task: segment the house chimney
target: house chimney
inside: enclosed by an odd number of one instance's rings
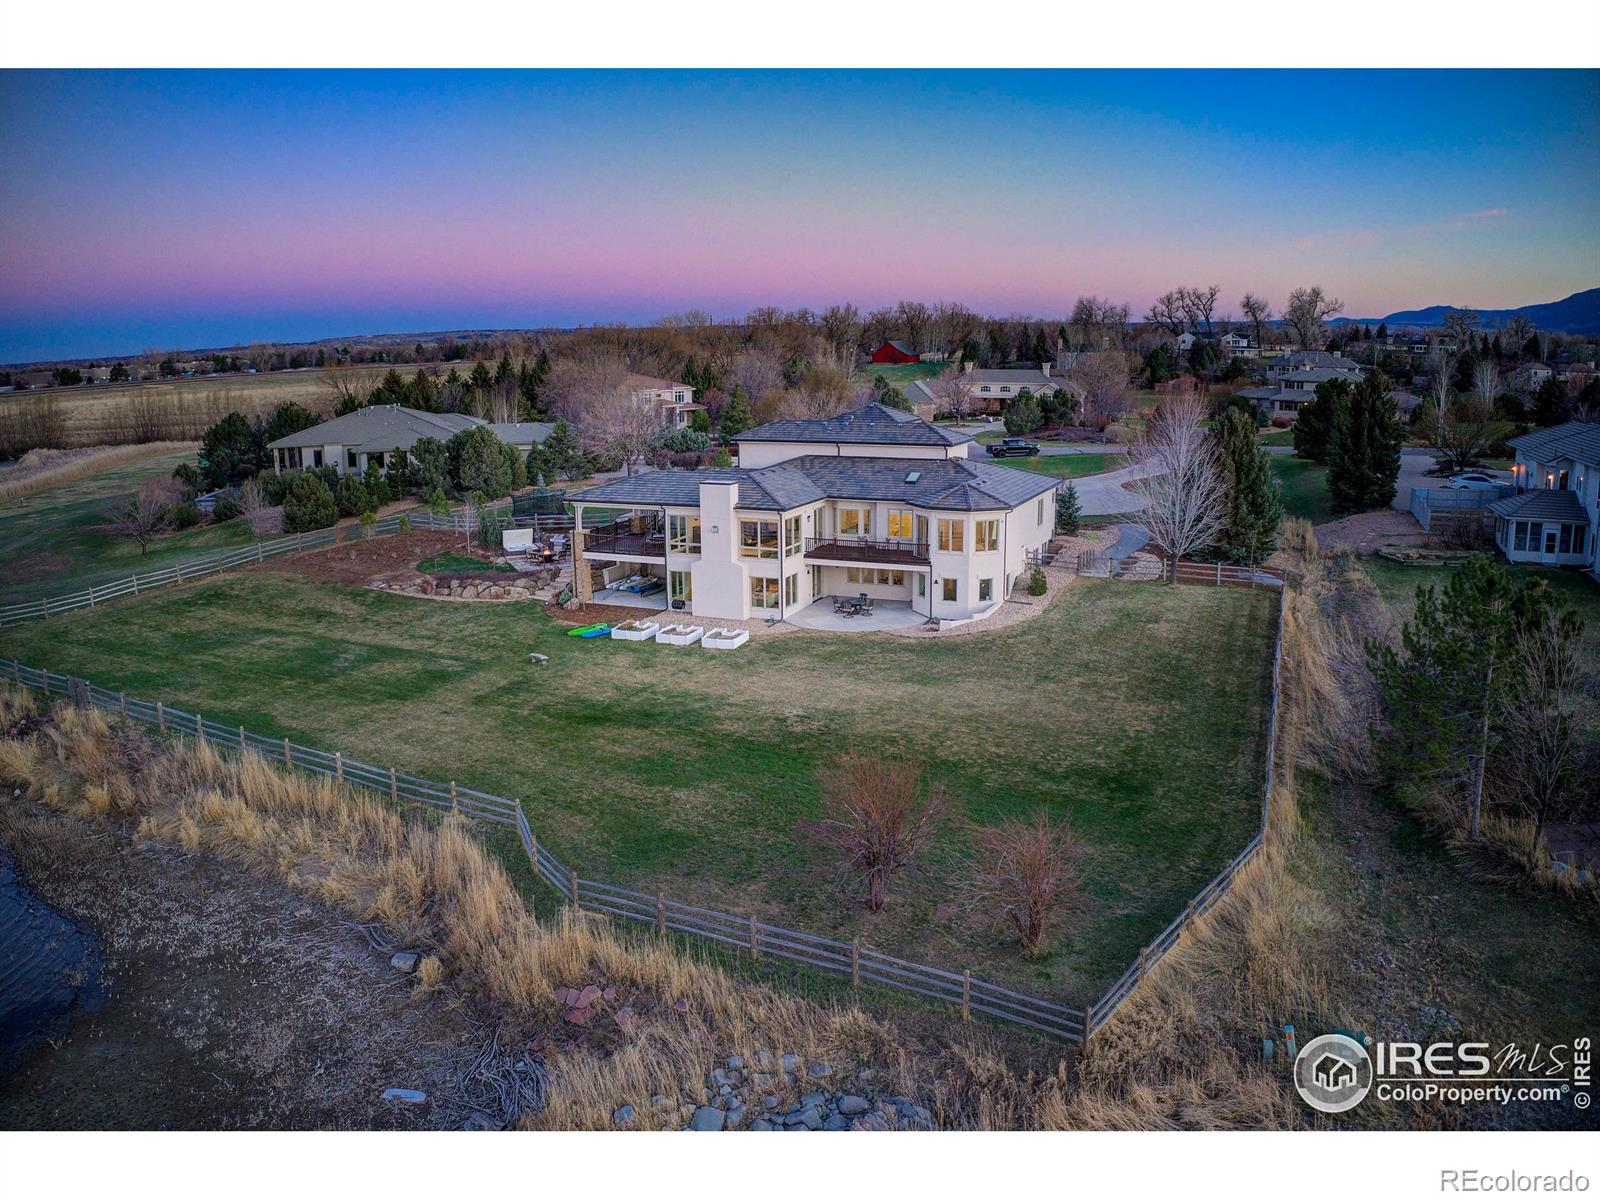
[[[963,374],[969,374],[973,370],[975,363],[971,360],[967,359],[963,359],[962,366]]]

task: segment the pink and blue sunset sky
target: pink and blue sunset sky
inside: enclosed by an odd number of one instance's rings
[[[1249,289],[1281,303],[1293,286],[1320,282],[1360,317],[1441,302],[1500,308],[1555,299],[1600,283],[1600,71],[1192,72],[3,72],[0,87],[0,362],[380,332],[642,321],[691,307],[730,317],[759,305],[884,304],[903,297],[958,300],[984,312],[1060,315],[1084,292],[1128,302],[1140,313],[1154,295],[1180,283],[1221,283],[1224,313]]]

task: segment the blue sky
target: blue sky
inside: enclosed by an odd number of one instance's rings
[[[897,72],[6,72],[0,85],[0,361],[395,330],[646,320],[691,306],[733,316],[761,304],[889,303],[901,297],[960,300],[987,312],[1063,313],[1084,292],[1145,308],[1152,296],[1180,283],[1221,283],[1224,312],[1248,289],[1281,304],[1292,286],[1320,282],[1358,316],[1441,302],[1500,307],[1550,300],[1600,283],[1600,71]]]

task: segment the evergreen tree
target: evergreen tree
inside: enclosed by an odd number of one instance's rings
[[[1057,495],[1055,527],[1057,532],[1075,537],[1081,530],[1082,518],[1081,504],[1075,486],[1069,481]]]
[[[1004,415],[1004,422],[1007,432],[1013,436],[1023,436],[1039,428],[1043,419],[1039,404],[1030,389],[1024,388],[1007,404]]]
[[[541,447],[536,446],[530,454],[527,465],[529,477],[541,472],[549,480],[561,476],[571,477],[574,470],[583,467],[582,452],[571,426],[565,419],[559,419]],[[536,466],[533,454],[541,452],[542,461]]]
[[[1162,342],[1146,354],[1143,361],[1144,374],[1148,383],[1152,387],[1164,382],[1177,378],[1180,372],[1180,366],[1175,348],[1170,342]]]
[[[1228,486],[1226,522],[1219,541],[1234,560],[1254,564],[1260,563],[1276,550],[1278,529],[1282,516],[1282,506],[1277,485],[1271,474],[1267,457],[1258,440],[1256,425],[1250,415],[1236,408],[1228,408],[1220,422],[1218,432],[1221,466]]]
[[[469,391],[487,393],[492,387],[494,380],[486,366],[480,361],[475,363],[466,380],[466,386]]]
[[[413,486],[426,495],[435,490],[444,490],[450,488],[450,473],[448,456],[443,441],[429,437],[421,437],[413,445],[409,454],[411,466],[410,477]]]
[[[312,427],[320,423],[320,417],[297,403],[290,401],[277,406],[261,431],[261,437],[264,444],[271,442]]]
[[[1385,340],[1388,335],[1387,326],[1385,322],[1380,322],[1376,335],[1379,340]]]
[[[439,408],[436,390],[432,380],[423,369],[419,368],[406,387],[405,404],[421,411],[434,412]]]
[[[1546,427],[1560,424],[1571,419],[1571,405],[1564,385],[1553,373],[1540,387],[1534,397],[1532,408],[1532,420],[1537,426]]]
[[[333,494],[339,516],[344,517],[356,516],[372,507],[371,499],[361,481],[353,476],[342,476],[333,490]]]
[[[1347,379],[1327,380],[1317,385],[1313,399],[1302,406],[1297,415],[1291,431],[1297,457],[1327,466],[1335,429],[1347,418],[1351,384]]]
[[[510,381],[513,377],[514,372],[508,352],[503,352],[493,377],[493,384],[499,385]]]
[[[337,521],[339,514],[332,492],[323,479],[314,474],[306,473],[295,477],[284,499],[283,525],[286,533],[297,533],[330,527]]]
[[[260,433],[238,412],[230,412],[203,434],[199,460],[205,482],[213,488],[221,488],[231,481],[257,474],[265,464],[265,444]]]
[[[1388,507],[1395,497],[1403,433],[1388,383],[1382,372],[1375,369],[1353,386],[1346,418],[1337,424],[1330,439],[1328,485],[1334,511],[1340,515]]]
[[[753,412],[741,386],[736,385],[719,421],[718,432],[723,439],[733,438],[753,427],[754,421]]]
[[[1052,361],[1053,357],[1049,341],[1042,326],[1035,332],[1031,357],[1037,362],[1043,365]]]

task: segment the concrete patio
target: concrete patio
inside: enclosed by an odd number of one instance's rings
[[[613,588],[596,589],[592,603],[658,611],[667,609],[667,594],[664,588],[650,596],[641,596],[635,593]]]
[[[863,632],[899,629],[924,624],[928,618],[913,611],[909,602],[879,600],[874,602],[874,612],[857,616],[846,616],[833,611],[834,597],[824,597],[797,613],[790,614],[786,619],[787,623],[805,629],[842,632]]]

